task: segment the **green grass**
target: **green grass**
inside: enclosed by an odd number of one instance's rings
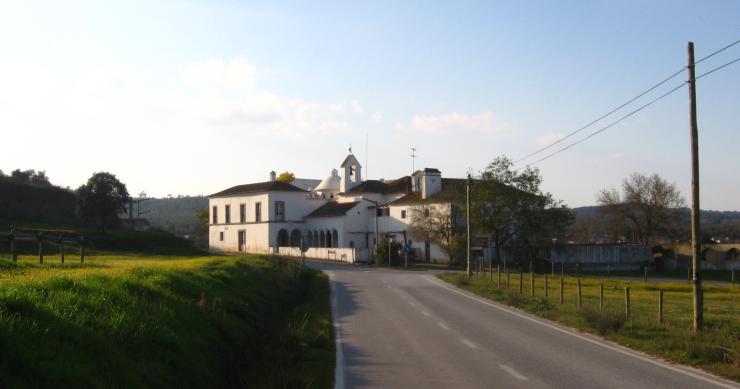
[[[700,335],[692,335],[692,297],[690,285],[684,282],[652,282],[613,280],[590,277],[581,277],[582,295],[582,309],[577,306],[577,278],[571,277],[564,278],[564,305],[559,302],[559,277],[548,276],[548,297],[544,296],[544,275],[537,275],[535,279],[535,296],[531,297],[529,273],[523,276],[523,293],[519,295],[519,274],[511,274],[509,287],[506,287],[506,274],[502,273],[501,287],[497,287],[498,277],[494,271],[492,281],[489,273],[484,276],[469,278],[463,274],[445,274],[438,276],[443,280],[487,298],[501,302],[577,329],[599,335],[627,346],[680,363],[696,366],[740,382],[740,285],[708,285],[703,288],[705,300],[705,331]],[[658,295],[660,289],[664,294],[663,324],[658,323]],[[626,318],[624,288],[630,286],[631,316]],[[604,285],[604,310],[599,309],[599,284]]]
[[[0,376],[4,387],[331,387],[333,382],[334,350],[330,316],[328,280],[320,272],[298,267],[283,259],[263,256],[219,257],[182,257],[97,254],[89,257],[84,264],[69,262],[60,265],[57,258],[49,257],[44,265],[37,265],[35,256],[21,256],[17,264],[0,259]]]

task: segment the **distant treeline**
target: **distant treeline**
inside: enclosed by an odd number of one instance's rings
[[[205,236],[206,232],[201,221],[196,217],[196,213],[208,208],[208,199],[203,196],[177,196],[179,197],[157,198],[149,199],[140,203],[142,213],[141,217],[148,220],[152,226],[172,233],[181,236],[188,235]]]
[[[573,208],[575,219],[569,229],[568,238],[576,243],[610,243],[618,241],[631,241],[631,230],[627,223],[616,221],[604,216],[603,207],[599,206]],[[714,239],[727,239],[732,242],[740,242],[740,211],[723,211],[701,210],[701,223],[702,241],[707,243]],[[678,210],[676,217],[671,228],[659,230],[656,242],[690,241],[690,208],[683,208]]]
[[[77,202],[75,194],[72,190],[51,185],[43,172],[28,174],[7,176],[0,172],[0,220],[22,222],[67,225],[77,225],[77,220],[75,211]]]

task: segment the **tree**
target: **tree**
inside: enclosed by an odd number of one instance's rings
[[[45,171],[40,171],[36,172],[34,169],[24,170],[16,169],[11,172],[10,180],[24,184],[39,186],[51,186],[51,183],[46,175]]]
[[[282,182],[286,183],[290,183],[295,180],[295,176],[293,172],[285,171],[278,176],[276,180]]]
[[[198,221],[198,228],[202,231],[208,231],[209,219],[209,213],[208,208],[203,208],[205,209],[198,210],[195,215]]]
[[[647,175],[635,172],[623,180],[622,187],[622,195],[614,188],[601,190],[597,195],[597,200],[605,209],[606,214],[613,217],[621,217],[629,222],[639,242],[644,245],[649,245],[654,239],[658,231],[662,228],[670,228],[673,220],[677,217],[677,208],[685,207],[685,201],[675,184],[669,182],[657,174]]]
[[[119,221],[118,214],[125,211],[130,198],[125,185],[117,179],[115,175],[105,172],[93,173],[86,184],[79,187],[76,191],[78,202],[78,215],[85,223],[94,224],[104,230],[108,227],[112,227],[117,225]]]
[[[453,244],[454,237],[460,232],[454,214],[455,204],[426,204],[424,205],[415,205],[409,208],[410,218],[410,230],[411,236],[415,239],[424,241],[428,240],[437,244],[447,253],[451,267],[459,260],[459,247]]]
[[[540,249],[553,244],[553,239],[558,239],[564,236],[565,229],[572,219],[570,211],[548,193],[543,193],[540,188],[542,180],[539,169],[527,167],[517,171],[513,170],[513,163],[511,159],[502,156],[495,159],[486,167],[474,181],[471,191],[471,224],[478,233],[490,234],[493,240],[497,260],[502,261],[501,250],[506,249],[517,258],[522,259],[534,257]]]

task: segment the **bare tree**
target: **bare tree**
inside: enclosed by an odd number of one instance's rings
[[[601,190],[597,195],[597,200],[600,205],[605,206],[605,211],[609,214],[629,221],[636,235],[637,240],[644,245],[648,245],[653,241],[658,230],[669,226],[676,216],[676,209],[685,206],[685,201],[675,184],[669,182],[657,174],[653,174],[648,176],[640,173],[634,173],[622,181],[622,195],[614,188]]]
[[[417,205],[410,207],[410,231],[412,238],[420,240],[428,240],[438,244],[447,253],[451,263],[453,262],[459,250],[458,244],[456,244],[456,237],[459,236],[455,215],[453,214],[454,204],[426,204],[424,205]]]

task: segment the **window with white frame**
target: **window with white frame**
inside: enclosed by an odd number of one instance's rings
[[[275,220],[278,221],[285,221],[285,202],[283,201],[275,201]]]

